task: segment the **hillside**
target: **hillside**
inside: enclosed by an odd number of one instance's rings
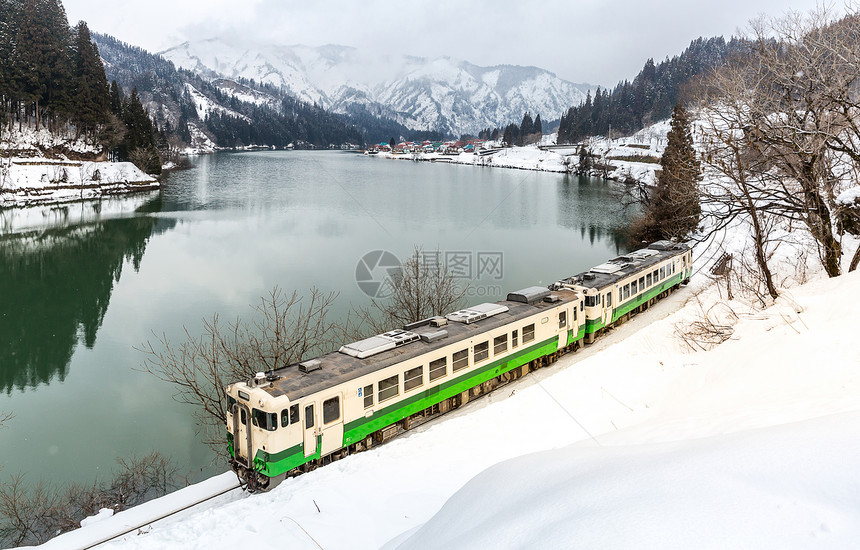
[[[444,57],[432,59],[394,53],[376,57],[350,47],[331,45],[314,48],[304,46],[258,45],[214,39],[186,42],[160,53],[175,64],[210,80],[221,78],[240,79],[282,88],[300,100],[316,104],[337,113],[350,114],[363,111],[394,120],[412,130],[434,130],[447,134],[475,133],[487,127],[502,126],[521,118],[525,112],[542,113],[548,119],[555,119],[570,105],[583,100],[592,86],[568,82],[543,69],[507,65],[480,67],[465,61]]]
[[[158,125],[197,150],[211,150],[216,147],[274,146],[281,148],[290,145],[301,148],[356,147],[364,142],[363,134],[343,117],[331,114],[317,106],[299,100],[274,87],[259,86],[221,79],[211,82],[190,72],[177,70],[170,61],[102,34],[94,34],[109,80],[116,80],[127,94],[136,87],[145,106]]]

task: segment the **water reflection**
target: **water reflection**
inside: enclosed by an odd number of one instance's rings
[[[65,380],[72,355],[79,342],[92,349],[109,303],[112,290],[120,278],[124,261],[129,260],[137,271],[156,223],[155,218],[135,216],[127,217],[130,211],[142,208],[151,211],[159,209],[160,198],[150,195],[58,206],[0,210],[3,232],[0,238],[0,279],[3,288],[0,303],[0,389],[9,394],[13,388],[23,389],[50,382],[54,378]]]
[[[558,222],[561,226],[574,230],[578,230],[582,241],[588,241],[593,247],[596,243],[612,241],[617,253],[629,252],[629,245],[624,231],[629,221],[629,215],[636,212],[625,212],[619,198],[612,188],[615,183],[596,178],[581,176],[566,175],[557,187]]]

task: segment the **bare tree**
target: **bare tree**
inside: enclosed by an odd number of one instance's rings
[[[253,309],[253,319],[223,324],[217,314],[210,320],[205,320],[203,334],[196,338],[186,328],[184,341],[175,345],[164,333],[137,349],[146,355],[141,369],[174,386],[174,399],[194,406],[195,421],[204,435],[204,442],[220,456],[225,456],[227,452],[223,434],[227,419],[224,389],[230,383],[252,377],[256,373],[282,368],[308,357],[331,349],[342,340],[341,326],[329,320],[329,312],[336,295],[313,288],[307,297],[302,297],[296,292],[285,294],[276,287]]]
[[[175,468],[168,459],[156,452],[143,456],[117,460],[118,469],[109,483],[94,482],[86,486],[73,484],[64,488],[49,485],[42,480],[30,486],[23,475],[16,475],[0,485],[0,544],[13,546],[41,544],[61,533],[77,529],[84,518],[91,516],[106,508],[117,512],[161,496],[178,487]]]
[[[347,329],[352,338],[385,332],[413,322],[456,310],[461,306],[469,286],[459,286],[456,279],[444,263],[440,261],[441,251],[425,254],[422,247],[415,246],[411,256],[402,264],[399,275],[394,278],[390,297],[381,300],[373,299],[370,306],[354,308],[352,313],[355,323]]]
[[[826,8],[819,8],[806,14],[790,13],[778,19],[761,19],[752,23],[747,56],[727,65],[710,82],[709,89],[715,96],[706,98],[708,116],[717,147],[705,153],[715,168],[738,185],[721,197],[712,194],[711,199],[748,213],[755,209],[776,216],[790,225],[800,221],[816,241],[819,259],[827,274],[834,277],[840,273],[841,245],[834,232],[833,217],[834,198],[839,187],[860,160],[860,136],[857,132],[857,85],[860,57],[856,15],[835,23]],[[732,167],[719,166],[733,156]]]

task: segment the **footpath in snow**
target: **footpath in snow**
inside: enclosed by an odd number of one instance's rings
[[[855,469],[860,459],[860,341],[856,337],[860,272],[833,278],[790,288],[767,310],[753,310],[729,301],[735,319],[731,339],[708,351],[691,352],[675,334],[700,317],[702,305],[719,302],[717,287],[702,288],[705,276],[586,348],[392,442],[282,483],[270,493],[234,498],[158,524],[144,534],[129,535],[105,546],[111,548],[215,548],[252,544],[256,548],[606,548],[856,548],[860,535],[860,479]],[[60,549],[70,537],[85,537],[91,527],[109,528],[112,522],[126,522],[131,509],[47,544]],[[158,511],[161,500],[148,504]]]

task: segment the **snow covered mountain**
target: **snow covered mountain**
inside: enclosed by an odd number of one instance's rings
[[[413,130],[437,130],[457,134],[519,122],[526,110],[547,120],[556,119],[569,107],[585,99],[589,85],[570,83],[541,68],[505,65],[485,67],[446,57],[431,59],[401,55],[374,56],[350,47],[331,45],[319,47],[239,44],[218,38],[182,44],[159,53],[179,67],[194,71],[207,78],[247,79],[284,88],[300,100],[317,104],[336,113],[353,113],[361,110],[392,119]]]

